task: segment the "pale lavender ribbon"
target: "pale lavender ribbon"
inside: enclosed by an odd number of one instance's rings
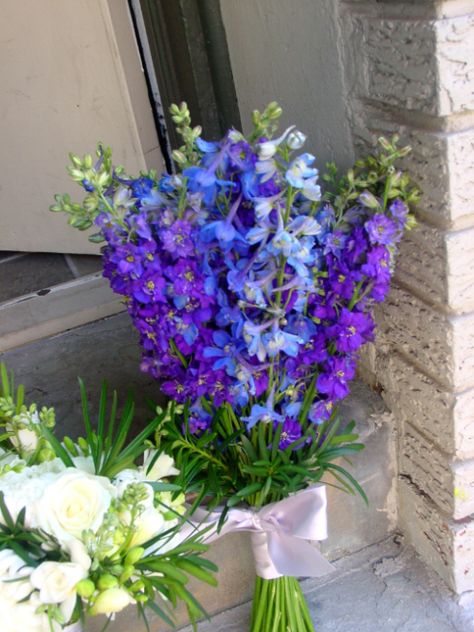
[[[264,506],[261,510],[241,509],[235,508],[228,511],[225,523],[218,534],[217,527],[221,512],[217,511],[207,513],[203,510],[198,510],[193,516],[193,522],[197,519],[196,528],[209,526],[209,530],[205,540],[211,542],[226,534],[238,532],[250,532],[257,575],[265,579],[273,579],[283,576],[310,577],[319,577],[333,571],[333,567],[322,555],[312,542],[327,539],[327,503],[325,486],[318,485],[296,493],[281,501]]]

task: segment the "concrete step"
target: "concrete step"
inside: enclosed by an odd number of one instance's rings
[[[335,572],[321,579],[303,580],[302,585],[317,632],[474,632],[474,604],[459,605],[436,573],[425,566],[411,548],[404,546],[402,536],[396,535],[335,562]],[[251,604],[247,602],[199,624],[197,632],[245,632],[248,628]],[[192,632],[191,626],[186,626],[180,632]]]
[[[155,382],[139,372],[139,352],[136,335],[126,314],[120,314],[7,352],[0,356],[15,373],[18,381],[26,385],[28,399],[56,407],[58,432],[73,436],[80,432],[81,422],[77,376],[83,377],[91,394],[92,407],[97,406],[100,383],[104,379],[123,394],[130,385],[137,394],[137,420],[145,421],[149,416],[145,399],[160,400],[159,390]],[[329,487],[329,538],[320,547],[329,559],[337,559],[383,539],[395,528],[395,444],[393,434],[393,425],[380,397],[363,384],[355,382],[351,395],[344,404],[343,415],[348,420],[355,418],[362,441],[368,446],[363,452],[355,457],[351,471],[364,488],[369,499],[368,508],[358,496],[349,496],[334,488]],[[250,599],[253,590],[254,574],[248,535],[240,534],[225,537],[213,545],[209,555],[220,567],[218,588],[214,590],[200,584],[195,585],[196,595],[211,615],[243,603]],[[118,617],[114,625],[114,631],[142,630],[142,625],[135,621],[132,611]],[[178,614],[178,623],[185,624],[184,612]],[[152,620],[151,630],[159,629],[159,623]],[[90,630],[99,630],[101,626],[93,624]]]

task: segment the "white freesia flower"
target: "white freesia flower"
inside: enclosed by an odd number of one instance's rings
[[[39,595],[41,603],[48,604],[59,604],[60,609],[65,621],[69,622],[73,613],[77,598],[77,594],[75,590],[77,583],[86,577],[87,573],[81,565],[68,562],[64,563],[56,562],[42,562],[32,573],[30,579],[32,585],[39,590]]]
[[[179,475],[179,470],[174,467],[174,460],[168,455],[162,452],[153,464],[157,451],[155,450],[146,450],[144,454],[144,463],[141,469],[144,475],[144,480],[155,481],[172,476]]]
[[[130,548],[141,545],[157,535],[163,530],[165,523],[164,517],[160,510],[152,506],[148,508],[137,517],[134,523],[135,530],[130,543]]]
[[[71,457],[75,467],[80,470],[86,472],[90,474],[95,474],[95,469],[94,462],[92,456],[79,456],[75,457]]]
[[[35,508],[39,527],[53,535],[62,543],[72,538],[80,538],[83,531],[89,529],[95,532],[101,525],[104,515],[108,509],[112,498],[116,496],[116,490],[107,477],[95,476],[79,470],[69,468],[56,476],[55,480],[45,488],[43,495],[38,501]]]
[[[117,491],[117,495],[121,497],[129,485],[143,482],[143,476],[140,470],[136,469],[125,469],[120,472],[114,479],[114,485]]]
[[[31,427],[31,425],[36,425],[41,423],[37,410],[33,412],[26,412],[19,415],[15,420],[15,425],[8,423],[6,425],[6,431],[14,433],[10,436],[10,440],[16,450],[22,453],[27,452],[32,452],[38,447],[38,434]],[[27,427],[16,430],[16,426],[17,422],[23,424]]]
[[[128,592],[122,588],[118,587],[108,589],[99,594],[91,610],[91,615],[97,615],[101,614],[108,615],[121,611],[129,605],[135,602]]]
[[[71,562],[80,566],[86,571],[90,569],[92,561],[89,555],[85,546],[82,541],[76,539],[72,539],[64,542],[63,548],[69,553]]]

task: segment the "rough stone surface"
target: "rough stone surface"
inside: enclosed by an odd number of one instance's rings
[[[461,391],[474,386],[474,355],[471,351],[474,347],[474,313],[457,316],[447,316],[404,289],[394,285],[383,307],[377,309],[377,319],[387,338],[394,347],[402,351],[410,360],[443,385],[456,391]]]
[[[380,102],[354,99],[351,111],[352,127],[358,152],[361,156],[371,150],[380,135],[390,136],[396,133],[400,135],[401,144],[412,146],[412,151],[400,164],[410,172],[411,176],[423,193],[417,212],[431,222],[447,228],[461,228],[472,226],[474,222],[472,199],[474,192],[474,132],[471,119],[465,115],[448,118],[457,120],[458,131],[443,131],[436,128],[436,121],[445,119],[428,118],[424,115],[419,115],[419,121],[412,113],[402,114]]]
[[[474,628],[472,607],[460,607],[436,575],[423,564],[410,547],[405,548],[397,537],[340,560],[335,564],[336,572],[320,580],[305,580],[302,585],[318,632],[413,632],[472,632]],[[242,632],[248,629],[250,607],[248,603],[212,618],[211,622],[202,622],[198,627],[198,632]],[[191,632],[191,627],[186,627],[181,632]]]
[[[472,88],[474,19],[470,14],[438,20],[396,16],[392,19],[376,16],[351,14],[351,48],[356,54],[360,69],[355,76],[356,94],[402,109],[413,110],[431,115],[446,116],[474,109],[474,96]]]
[[[419,489],[408,479],[402,479],[399,483],[399,505],[400,527],[419,553],[458,594],[474,590],[474,522],[472,517],[457,521],[452,520],[449,516],[442,514],[430,498],[423,491]]]
[[[450,457],[436,449],[430,441],[426,439],[409,424],[405,423],[403,428],[400,449],[400,474],[407,477],[419,488],[429,495],[440,509],[448,514],[453,513],[455,502],[453,473],[450,466]],[[462,513],[460,517],[464,517],[468,513]]]
[[[438,71],[439,83],[438,89],[439,99],[439,114],[444,115],[474,109],[474,14],[470,14],[453,19],[441,20],[436,23]]]

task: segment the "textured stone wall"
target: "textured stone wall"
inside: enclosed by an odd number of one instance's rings
[[[383,395],[399,422],[399,523],[418,550],[458,593],[474,589],[474,0],[418,0],[404,1],[349,0],[340,3],[340,18],[344,35],[349,117],[357,154],[367,149],[379,135],[397,131],[414,148],[406,163],[424,193],[418,212],[419,224],[401,247],[395,286],[386,304],[378,312],[379,333],[376,345],[364,353],[362,372],[367,379],[380,385]]]

